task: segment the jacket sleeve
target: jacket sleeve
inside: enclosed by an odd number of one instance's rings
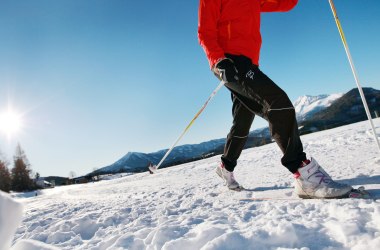
[[[298,0],[260,0],[261,6],[261,12],[285,12],[290,10],[295,7],[298,2]]]
[[[218,43],[218,31],[217,26],[220,15],[221,4],[221,0],[200,0],[199,10],[198,15],[198,39],[205,52],[209,62],[210,68],[221,58],[225,57],[223,50]]]

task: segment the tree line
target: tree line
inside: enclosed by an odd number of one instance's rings
[[[0,158],[0,190],[5,192],[16,191],[16,192],[31,191],[37,189],[37,187],[32,178],[33,173],[29,162],[24,151],[18,143],[16,149],[15,154],[13,158],[13,166],[10,170],[8,167],[11,164],[4,159]],[[35,175],[38,176],[38,173]]]

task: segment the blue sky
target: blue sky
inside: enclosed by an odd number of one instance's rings
[[[37,0],[32,1],[12,0],[2,0],[0,6],[0,114],[10,107],[22,115],[22,129],[11,137],[0,133],[0,151],[10,162],[18,141],[27,154],[33,170],[44,176],[51,175],[67,176],[71,170],[80,175],[112,163],[130,151],[151,152],[170,147],[208,97],[218,82],[209,69],[205,55],[197,40],[197,19],[198,1],[181,1],[71,0],[59,1]],[[261,69],[286,91],[293,101],[298,97],[306,94],[313,95],[346,92],[356,86],[327,0],[301,0],[295,9],[287,13],[267,13],[262,15],[262,27],[263,43],[260,63]],[[379,51],[380,2],[376,0],[359,1],[351,0],[334,0],[363,87],[380,88]],[[222,89],[179,144],[198,143],[212,139],[225,137],[231,124],[231,105],[228,91]],[[252,129],[265,126],[265,122],[257,118]]]

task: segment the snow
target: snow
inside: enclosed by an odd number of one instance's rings
[[[41,191],[38,196],[19,195],[13,197],[25,207],[22,222],[15,233],[13,249],[38,249],[38,244],[44,244],[40,249],[104,249],[253,249],[380,249],[380,202],[376,200],[380,195],[380,155],[367,121],[351,125],[307,135],[302,137],[305,149],[309,156],[315,157],[334,179],[349,183],[356,187],[363,185],[370,191],[375,199],[303,200],[293,196],[293,177],[280,163],[281,153],[274,143],[260,147],[244,150],[235,174],[238,181],[249,190],[240,192],[229,191],[215,174],[214,169],[219,160],[219,156],[159,170],[156,174],[141,173],[107,181],[61,187]],[[375,124],[380,130],[380,119],[376,119]],[[1,222],[0,228],[9,227]]]
[[[8,195],[0,191],[0,250],[10,248],[12,241],[12,237],[21,221],[22,213],[22,205],[14,200]]]
[[[60,248],[52,246],[33,240],[20,240],[10,249],[13,250],[53,250],[57,250]]]
[[[311,96],[307,95],[299,97],[294,103],[295,110],[297,115],[297,119],[298,121],[302,121],[306,119],[317,112],[322,110],[328,107],[336,100],[343,96],[343,94],[339,93],[335,94],[325,95],[314,96]]]

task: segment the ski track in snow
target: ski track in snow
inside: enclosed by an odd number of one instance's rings
[[[353,199],[331,200],[302,200],[293,196],[293,177],[280,163],[281,154],[276,145],[272,143],[258,148],[246,149],[242,154],[235,172],[236,179],[249,191],[236,192],[229,191],[215,174],[214,169],[219,161],[219,156],[160,170],[155,174],[141,173],[113,180],[55,188],[41,191],[38,197],[21,197],[15,198],[25,205],[22,223],[16,233],[14,242],[26,239],[39,241],[63,249],[227,249],[380,249],[380,202],[376,200]],[[380,198],[380,155],[367,121],[326,131],[302,136],[305,149],[309,156],[315,157],[334,179],[350,183],[356,187],[363,185],[372,193],[374,198]],[[374,121],[380,131],[380,118]]]

